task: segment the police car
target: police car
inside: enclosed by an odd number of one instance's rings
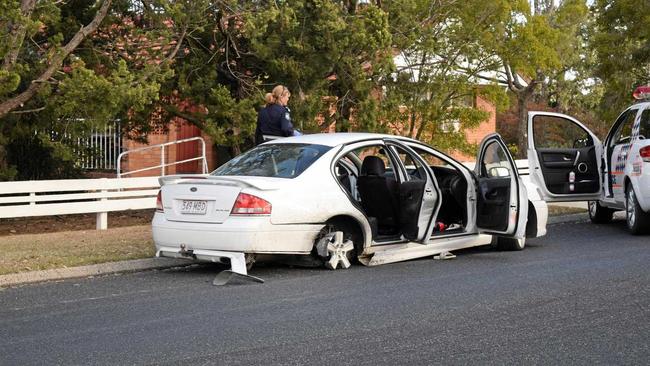
[[[528,157],[532,181],[538,185],[541,195],[546,202],[569,201],[589,201],[589,213],[592,223],[605,223],[610,221],[615,211],[625,210],[627,226],[633,235],[650,232],[650,87],[638,87],[633,96],[639,101],[621,113],[611,128],[604,142],[599,141],[595,134],[573,117],[555,113],[543,112],[530,112],[528,120]]]

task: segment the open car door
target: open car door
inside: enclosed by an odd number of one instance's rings
[[[528,157],[531,181],[535,183],[540,189],[542,197],[546,202],[563,201],[597,200],[601,193],[601,162],[602,146],[600,141],[591,131],[578,121],[571,117],[562,114],[547,112],[528,112]]]
[[[427,244],[434,228],[436,216],[441,205],[441,193],[434,175],[427,163],[413,150],[408,146],[394,139],[383,139],[393,160],[395,160],[396,174],[399,178],[399,198],[400,206],[399,210],[400,226],[403,235],[406,239]]]
[[[478,181],[478,188],[476,204],[476,222],[479,232],[520,239],[524,238],[528,207],[526,187],[521,183],[515,163],[505,144],[499,135],[495,133],[485,137],[480,146],[475,171]]]

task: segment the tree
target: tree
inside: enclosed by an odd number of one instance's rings
[[[386,130],[401,130],[404,135],[427,141],[444,150],[456,150],[473,153],[477,148],[467,143],[464,130],[475,126],[487,117],[487,112],[477,109],[472,101],[478,94],[502,107],[505,96],[495,83],[487,82],[481,78],[499,65],[482,43],[484,37],[490,32],[494,22],[501,20],[504,15],[502,9],[484,1],[383,1],[382,5],[389,15],[394,50],[399,51],[398,64],[394,74],[388,75],[379,82],[385,92],[382,101],[382,121]]]
[[[160,84],[174,73],[170,68],[186,34],[194,27],[197,14],[194,1],[146,1],[112,0],[31,1],[25,0],[20,2],[2,2],[0,14],[0,24],[10,30],[8,37],[0,38],[0,56],[3,61],[0,71],[0,175],[3,170],[7,180],[13,173],[4,153],[8,143],[16,144],[39,131],[49,136],[30,145],[45,147],[39,151],[70,151],[57,155],[75,162],[70,150],[70,142],[93,127],[102,127],[117,117],[127,121],[124,126],[133,126],[129,117],[143,111],[159,96]],[[29,155],[19,154],[15,158],[30,159]],[[149,124],[141,120],[139,126]]]
[[[592,12],[596,20],[596,29],[592,44],[596,51],[598,61],[595,75],[602,81],[604,93],[601,105],[601,111],[605,119],[611,123],[616,117],[620,111],[630,104],[632,91],[638,86],[650,84],[650,17],[650,3],[646,1],[618,0],[596,0]]]
[[[61,43],[46,55],[46,64],[35,79],[21,82],[21,76],[17,66],[18,58],[27,37],[31,37],[34,32],[45,24],[32,19],[36,6],[36,0],[21,0],[19,11],[14,6],[3,9],[9,16],[2,20],[10,31],[6,42],[2,48],[4,53],[2,67],[0,71],[0,86],[3,96],[11,95],[0,102],[0,118],[29,101],[61,67],[64,61],[81,43],[87,37],[96,31],[107,14],[111,4],[112,0],[103,0],[92,21],[78,30],[65,44]],[[53,6],[50,2],[46,7]],[[22,83],[24,87],[20,88]]]
[[[356,6],[355,2],[321,0],[269,2],[244,2],[232,0],[209,2],[202,17],[206,22],[202,29],[188,36],[186,53],[175,63],[175,76],[163,86],[167,93],[177,93],[178,97],[200,107],[193,111],[181,110],[161,100],[158,111],[163,110],[166,117],[180,116],[199,126],[219,144],[231,146],[235,154],[250,144],[254,135],[257,109],[261,108],[264,93],[277,84],[287,85],[294,95],[290,104],[293,119],[296,126],[316,133],[333,122],[338,130],[363,127],[371,123],[375,110],[372,93],[377,81],[392,64],[387,16],[382,9],[374,6]]]
[[[536,2],[535,13],[531,11],[526,1],[504,1],[500,4],[510,15],[494,25],[492,36],[486,38],[486,44],[502,62],[499,81],[504,84],[516,95],[518,111],[518,133],[517,150],[520,155],[527,151],[527,106],[540,86],[544,88],[550,81],[563,78],[579,55],[576,51],[579,41],[578,32],[588,12],[584,0],[564,0],[558,5],[551,1]]]

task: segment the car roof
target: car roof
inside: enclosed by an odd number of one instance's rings
[[[635,103],[628,107],[629,108],[636,108],[636,107],[645,109],[650,108],[650,101],[641,101],[636,103]]]
[[[334,147],[359,141],[376,139],[393,138],[409,141],[416,141],[411,139],[400,136],[374,133],[352,132],[339,132],[335,133],[326,133],[310,134],[273,140],[266,143],[266,144],[283,143],[315,144]]]

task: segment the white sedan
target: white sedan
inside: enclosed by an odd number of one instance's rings
[[[230,263],[232,273],[247,275],[247,269],[259,255],[284,255],[333,268],[348,268],[353,260],[369,266],[437,255],[451,257],[450,251],[493,243],[507,250],[523,250],[526,238],[546,234],[547,206],[536,195],[529,197],[511,156],[499,135],[490,135],[482,142],[474,171],[424,143],[403,137],[365,133],[336,133],[308,135],[277,140],[263,144],[236,157],[207,176],[170,176],[160,178],[161,188],[152,227],[157,256]]]

